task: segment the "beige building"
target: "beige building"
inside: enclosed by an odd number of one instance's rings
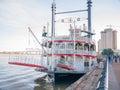
[[[98,51],[100,51],[102,47],[100,46],[102,46],[101,43],[101,39],[99,39],[98,42]]]
[[[98,42],[98,51],[99,51],[105,48],[110,48],[114,50],[118,49],[117,48],[117,31],[112,29],[113,28],[108,28],[103,31],[101,31],[101,38]]]

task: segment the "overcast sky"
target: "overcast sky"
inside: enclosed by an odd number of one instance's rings
[[[8,50],[12,51],[25,50],[25,48],[32,47],[39,47],[39,46],[31,41],[31,45],[28,44],[30,34],[29,36],[28,32],[28,26],[31,27],[31,28],[41,42],[41,37],[42,27],[47,24],[47,22],[51,23],[51,6],[52,0],[0,0],[0,51],[8,51]],[[95,30],[96,34],[95,38],[96,40],[97,41],[100,37],[100,31],[105,30],[103,29],[107,28],[107,25],[112,25],[112,27],[118,31],[118,37],[119,39],[120,27],[120,0],[91,0],[93,1],[92,6],[92,30]],[[62,11],[72,10],[85,9],[87,8],[86,2],[88,1],[86,0],[56,0],[56,2],[57,12]],[[65,15],[56,16],[56,19],[65,18],[72,17],[70,16],[79,17],[84,17],[88,16],[86,14],[88,13],[79,13],[75,14]],[[65,28],[61,28],[60,23],[57,23],[58,28],[56,28],[56,30],[57,34],[62,33],[60,34],[68,33],[68,30]],[[119,45],[120,40],[118,40],[118,47],[120,50],[120,43]],[[67,24],[62,24],[63,27]],[[84,23],[86,23],[86,21],[81,21]]]

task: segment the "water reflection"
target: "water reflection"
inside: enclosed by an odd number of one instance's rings
[[[35,83],[38,85],[34,87],[34,90],[65,90],[65,88],[66,88],[75,81],[77,80],[73,79],[69,79],[69,80],[64,79],[60,80],[55,83],[51,83],[47,81],[43,78],[38,78],[40,79],[36,79],[35,82]]]

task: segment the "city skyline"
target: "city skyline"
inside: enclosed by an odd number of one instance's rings
[[[40,41],[41,39],[41,37],[42,27],[47,24],[47,22],[51,23],[51,6],[52,0],[16,0],[10,0],[12,1],[6,0],[0,0],[0,41],[1,39],[0,46],[0,51],[4,51],[8,50],[12,51],[17,50],[23,50],[28,47],[28,38],[29,40],[28,33],[28,27],[30,26]],[[107,1],[99,0],[91,0],[93,1],[92,6],[92,30],[95,30],[96,36],[95,35],[96,43],[100,38],[100,32],[106,28],[107,28],[107,25],[111,25],[113,28],[114,29],[118,31],[118,36],[120,35],[118,30],[120,30],[120,11],[118,10],[120,7],[120,0],[105,0]],[[77,1],[69,0],[56,0],[56,3],[57,11],[78,10],[76,9],[86,9],[87,7],[87,3],[86,5],[87,0],[75,0]],[[63,30],[62,32],[59,30],[58,29],[58,33],[67,33],[67,29],[66,31]],[[120,49],[120,44],[119,46],[120,41],[118,39],[118,49]],[[67,15],[63,17],[68,17]],[[77,15],[79,14],[81,13],[77,13]]]

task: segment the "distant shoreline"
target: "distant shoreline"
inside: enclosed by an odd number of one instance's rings
[[[39,51],[24,51],[16,52],[18,51],[13,52],[9,52],[3,51],[5,52],[0,52],[0,55],[41,55],[41,52]]]

